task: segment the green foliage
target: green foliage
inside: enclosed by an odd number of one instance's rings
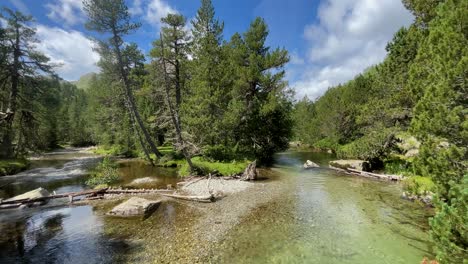
[[[326,137],[314,143],[313,146],[318,149],[323,150],[331,150],[335,152],[338,150],[339,146],[338,142],[336,140],[329,137]]]
[[[192,161],[196,169],[194,173],[200,175],[207,175],[210,173],[216,172],[222,175],[227,176],[242,173],[250,162],[250,161],[246,160],[242,161],[238,161],[234,160],[230,162],[215,162],[207,160],[202,157],[193,157]],[[185,177],[191,175],[188,165],[185,161],[181,167],[179,171],[179,176]]]
[[[112,159],[108,157],[104,157],[103,161],[98,165],[88,179],[87,178],[86,184],[93,187],[100,185],[110,185],[119,181],[120,177],[117,170],[118,166]]]
[[[436,189],[435,185],[430,178],[426,177],[418,176],[410,176],[412,177],[408,177],[403,180],[403,186],[404,190],[411,194],[416,195],[426,195],[430,193],[435,193]]]
[[[461,0],[447,0],[440,4],[435,11],[435,16],[428,24],[428,36],[424,39],[414,65],[411,69],[411,82],[414,95],[421,97],[414,110],[414,117],[411,124],[412,131],[422,143],[419,155],[415,162],[415,168],[418,174],[430,177],[437,186],[436,214],[431,223],[432,230],[431,235],[436,243],[437,253],[437,259],[442,263],[463,263],[467,258],[466,246],[468,242],[466,226],[468,216],[467,195],[468,189],[466,172],[468,171],[468,123],[467,116],[468,102],[466,98],[468,91],[468,23],[468,2]]]
[[[0,176],[16,174],[28,168],[29,164],[28,160],[22,159],[10,159],[6,160],[0,160]]]
[[[394,143],[394,133],[393,129],[385,129],[387,130],[376,131],[372,131],[368,134],[350,143],[339,148],[337,152],[338,157],[345,158],[357,158],[370,161],[387,157],[391,150]]]
[[[222,161],[224,162],[234,160],[240,157],[236,150],[237,146],[231,147],[223,145],[215,145],[213,146],[206,146],[203,150],[203,156],[209,160],[214,161]]]
[[[468,237],[468,229],[467,225],[468,221],[468,174],[465,174],[459,183],[451,182],[448,195],[451,199],[445,201],[437,197],[436,202],[437,214],[431,219],[430,223],[432,229],[431,236],[436,243],[436,247],[437,259],[442,263],[467,263],[468,256],[466,244]]]

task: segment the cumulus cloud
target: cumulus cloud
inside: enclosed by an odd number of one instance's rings
[[[160,27],[161,23],[161,18],[162,18],[168,15],[166,14],[173,13],[179,13],[176,9],[170,6],[169,4],[162,0],[153,0],[149,1],[146,9],[145,20],[150,24],[154,26]]]
[[[49,27],[42,25],[37,25],[37,38],[42,41],[37,46],[38,49],[51,58],[51,62],[62,64],[56,71],[58,75],[66,80],[77,80],[82,75],[91,72],[98,72],[99,70],[96,64],[99,60],[99,56],[94,50],[93,52],[94,43],[80,32],[72,30],[69,31],[55,27]]]
[[[135,16],[143,13],[142,2],[141,0],[134,0],[131,7],[129,9],[130,14]]]
[[[318,23],[306,26],[304,30],[304,36],[309,44],[306,56],[308,67],[299,79],[292,84],[296,91],[297,99],[306,95],[313,99],[319,97],[330,87],[347,81],[370,66],[382,61],[386,54],[385,47],[387,42],[391,40],[393,35],[400,27],[409,25],[412,21],[412,16],[404,7],[400,1],[390,0],[323,0],[319,7],[318,14]]]
[[[45,5],[49,12],[47,15],[48,17],[58,23],[65,22],[65,24],[69,26],[84,22],[85,20],[83,12],[83,4],[81,0],[55,0],[54,2],[48,3]]]

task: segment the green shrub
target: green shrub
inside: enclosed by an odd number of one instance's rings
[[[24,170],[29,166],[29,162],[27,160],[23,159],[9,159],[7,160],[0,160],[0,176],[6,175],[10,175],[18,173]]]
[[[385,161],[384,165],[384,169],[385,173],[390,174],[395,174],[407,176],[414,176],[413,167],[411,163],[412,162],[395,157],[394,158],[388,159]]]
[[[338,142],[334,139],[328,137],[318,141],[313,144],[313,147],[323,150],[328,150],[330,149],[336,152],[339,147],[339,146]]]
[[[431,179],[427,177],[417,176],[412,176],[403,180],[403,184],[404,190],[411,194],[416,195],[424,195],[430,193],[434,193],[435,191],[435,185]]]
[[[203,150],[204,157],[205,157],[210,160],[215,161],[220,161],[224,162],[231,161],[236,159],[238,155],[236,152],[236,148],[231,148],[224,145],[216,145],[212,146],[206,146]]]
[[[100,185],[109,185],[119,181],[120,179],[117,168],[118,166],[111,158],[107,157],[106,156],[100,164],[99,164],[91,175],[86,182],[87,185],[94,187]]]
[[[207,160],[202,157],[195,157],[191,159],[196,171],[191,174],[206,175],[215,171],[216,171],[220,174],[225,176],[242,173],[250,162],[250,161],[246,160],[242,161],[220,162],[215,162]],[[181,167],[179,171],[179,175],[184,177],[190,175],[189,166],[185,161]]]
[[[133,157],[137,157],[139,155],[133,150],[131,150],[123,146],[119,145],[114,145],[110,146],[100,146],[95,150],[94,151],[95,154],[103,155],[116,156]]]

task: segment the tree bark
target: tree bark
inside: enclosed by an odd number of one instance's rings
[[[128,106],[130,114],[133,114],[147,142],[150,146],[151,150],[156,156],[156,157],[161,158],[162,154],[159,152],[150,136],[142,120],[138,110],[136,106],[135,100],[131,89],[127,74],[125,71],[121,51],[118,42],[118,35],[114,27],[113,30],[113,42],[117,58],[117,61],[120,73],[124,86],[125,94],[127,98]],[[141,147],[145,148],[144,146]]]
[[[164,40],[162,34],[160,34],[161,44],[161,55],[165,85],[165,90],[166,100],[171,114],[171,118],[176,131],[177,142],[181,145],[181,150],[190,168],[190,172],[194,172],[194,167],[186,147],[185,142],[182,136],[180,121],[178,113],[178,106],[175,110],[170,99],[170,92],[169,94],[170,86],[169,81],[167,77],[167,73],[165,57],[164,52]],[[177,80],[176,83],[176,87],[181,87],[177,85]],[[177,95],[176,98],[177,101]]]
[[[10,69],[11,73],[11,81],[10,92],[7,110],[6,112],[9,114],[6,120],[5,133],[2,139],[2,143],[0,153],[0,157],[10,158],[14,156],[13,143],[14,136],[13,131],[13,126],[14,120],[17,110],[17,101],[19,81],[20,78],[19,69],[21,52],[20,47],[20,34],[18,26],[16,26],[15,33],[15,43],[13,49],[13,67]]]

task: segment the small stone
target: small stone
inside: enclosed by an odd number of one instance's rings
[[[316,168],[320,167],[319,165],[309,160],[307,160],[305,164],[303,166],[304,169]]]

